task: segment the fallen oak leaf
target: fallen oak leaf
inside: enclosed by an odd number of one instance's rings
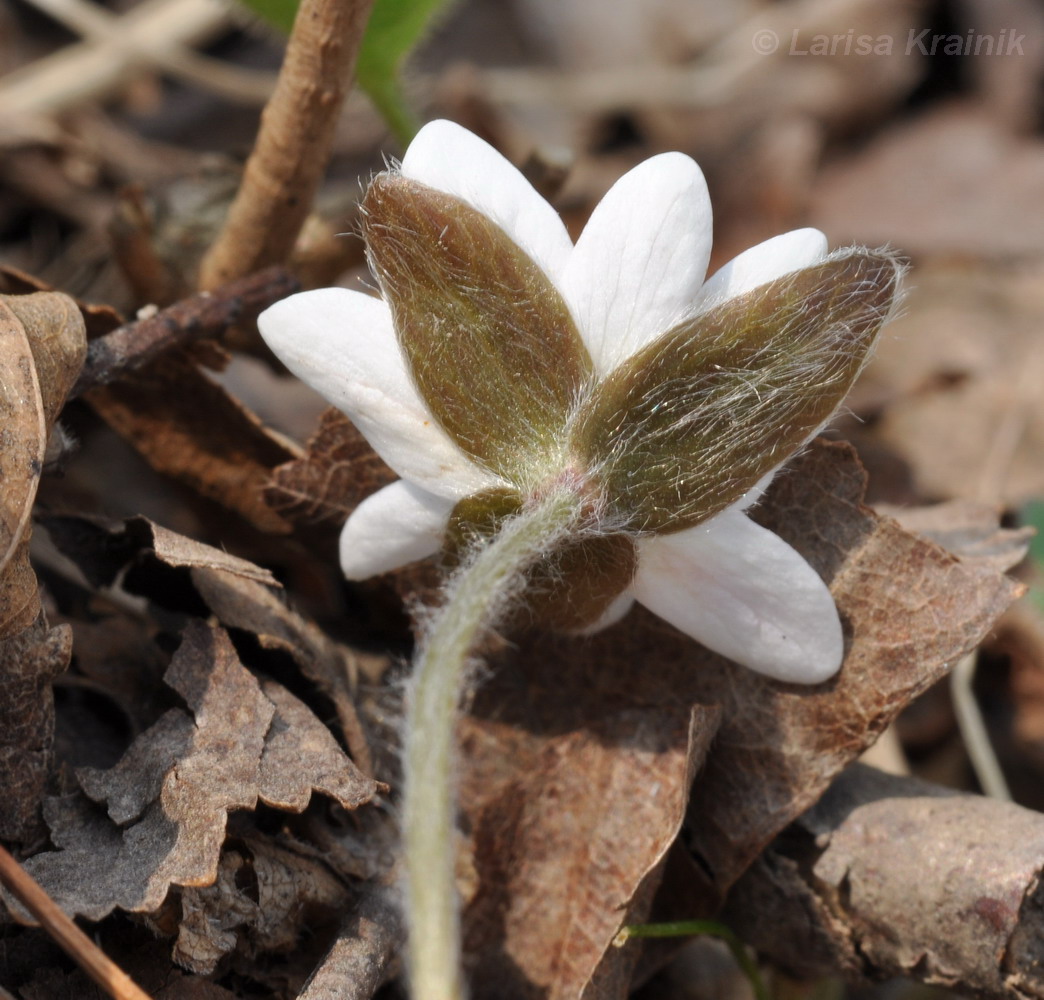
[[[271,725],[286,710],[291,724],[304,708],[283,691],[277,696],[282,707],[277,709],[253,676],[242,667],[225,632],[196,623],[190,626],[167,674],[167,681],[184,697],[195,718],[173,709],[133,743],[119,764],[106,771],[83,769],[77,775],[86,794],[108,808],[109,816],[82,794],[46,800],[44,812],[57,850],[32,856],[25,865],[65,910],[97,921],[117,907],[127,911],[151,913],[159,908],[171,886],[206,886],[214,883],[230,811],[254,809],[267,788],[282,807],[307,805],[307,798],[289,785],[279,769],[293,766],[297,782],[311,790],[313,778],[345,808],[355,808],[371,798],[379,786],[357,772],[332,740],[316,747],[314,726],[303,737],[308,753],[295,746],[284,725]],[[337,781],[329,778],[337,765],[342,773]]]
[[[192,583],[208,608],[226,628],[239,629],[255,637],[262,650],[286,654],[298,668],[333,703],[342,733],[355,762],[365,774],[374,774],[374,766],[367,738],[357,712],[353,692],[359,673],[363,671],[370,675],[382,673],[390,661],[386,658],[353,650],[332,640],[313,623],[306,620],[269,589],[250,579],[235,576],[214,568],[197,568],[192,571]]]
[[[373,767],[367,741],[354,704],[352,689],[361,668],[372,674],[381,672],[387,658],[361,653],[337,643],[288,605],[277,592],[279,584],[267,569],[166,529],[143,517],[128,518],[119,528],[86,517],[50,516],[42,519],[58,549],[71,558],[94,586],[109,586],[120,578],[124,588],[169,608],[174,604],[170,577],[159,571],[162,566],[188,570],[184,584],[224,626],[252,636],[262,650],[287,655],[297,667],[334,704],[344,737],[356,762],[365,773],[372,773]]]
[[[346,757],[330,732],[306,705],[281,686],[271,680],[262,683],[262,691],[276,709],[261,758],[258,782],[258,798],[267,804],[287,812],[300,813],[307,808],[313,791],[317,791],[340,803],[345,809],[353,809],[371,800],[377,790],[387,791],[387,787],[369,779]]]

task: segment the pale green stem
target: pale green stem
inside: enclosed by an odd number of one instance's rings
[[[497,624],[525,584],[525,571],[563,535],[579,526],[582,500],[569,491],[554,492],[506,522],[498,533],[458,570],[448,584],[446,599],[432,623],[418,655],[411,687],[406,723],[403,822],[409,937],[409,968],[413,1000],[460,1000],[465,994],[460,963],[461,949],[459,910],[455,882],[455,719],[475,646],[485,633]]]

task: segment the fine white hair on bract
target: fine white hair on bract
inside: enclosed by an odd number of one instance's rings
[[[804,302],[765,322],[775,332],[730,371],[684,370],[634,397],[658,419],[621,429],[582,471],[594,479],[610,478],[614,467],[638,467],[677,508],[663,517],[708,509],[712,514],[673,533],[649,532],[610,504],[593,530],[634,532],[640,564],[630,593],[684,631],[733,659],[780,679],[814,684],[836,672],[844,648],[840,623],[826,584],[791,547],[743,513],[761,495],[775,471],[819,431],[832,413],[801,423],[809,394],[838,398],[870,355],[872,336],[853,335],[881,327],[894,307],[895,295],[873,295],[854,281],[832,304],[832,325],[815,327],[813,308],[837,289],[807,284],[814,272],[829,287],[832,266],[870,254],[879,265],[876,280],[891,290],[902,267],[892,254],[853,248],[828,254],[824,235],[808,228],[783,234],[745,251],[705,281],[711,230],[710,201],[699,167],[683,154],[661,154],[635,168],[618,181],[596,208],[574,247],[558,214],[498,152],[456,124],[435,121],[423,128],[404,156],[398,175],[462,201],[496,225],[539,268],[570,315],[589,358],[590,373],[577,388],[551,447],[526,406],[476,414],[474,419],[504,423],[519,443],[519,461],[508,474],[465,452],[435,416],[412,377],[388,302],[338,288],[303,293],[269,309],[259,321],[263,336],[288,367],[348,414],[401,479],[360,504],[342,534],[342,565],[353,579],[386,571],[436,552],[452,508],[465,497],[495,489],[533,490],[576,460],[576,427],[593,397],[637,356],[657,365],[657,348],[679,350],[671,331],[691,325],[693,349],[710,356],[731,333],[706,321],[744,296],[757,299],[763,288],[791,274],[806,282]],[[793,443],[755,479],[731,477],[729,461],[762,433],[765,419]],[[500,331],[535,368],[546,361],[532,330],[509,316]],[[474,299],[514,294],[512,287],[480,287],[472,274],[454,272],[450,292]],[[702,443],[699,455],[672,454],[670,445],[691,436]],[[607,612],[606,623],[627,610],[626,594]],[[399,280],[410,272],[408,260],[395,265]],[[713,482],[699,478],[706,467],[719,470]],[[476,370],[497,360],[476,356]],[[715,494],[733,498],[722,508]],[[376,265],[378,284],[389,284]]]

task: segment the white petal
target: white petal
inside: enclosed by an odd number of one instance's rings
[[[843,654],[843,637],[837,610],[828,588],[804,558],[775,534],[749,520],[741,511],[731,508],[693,529],[641,541],[639,551],[639,566],[634,585],[636,597],[652,611],[713,650],[762,674],[788,682],[811,684],[826,680],[839,669]]]
[[[454,501],[439,497],[400,479],[383,488],[363,501],[350,516],[341,533],[339,550],[342,569],[346,577],[353,580],[360,580],[392,570],[432,555],[439,550]]]
[[[619,622],[629,613],[635,602],[634,592],[628,588],[614,598],[598,620],[584,628],[577,630],[576,635],[593,635]]]
[[[711,207],[705,180],[697,164],[682,153],[665,153],[643,162],[618,180],[594,210],[568,262],[560,286],[592,356],[596,371],[606,373],[690,313],[705,275],[712,239]]]
[[[259,331],[272,351],[296,375],[348,415],[385,462],[400,475],[439,495],[456,499],[499,484],[500,480],[470,461],[433,418],[409,377],[396,339],[388,307],[381,299],[337,287],[296,294],[269,307],[258,318]]]
[[[461,126],[446,120],[436,120],[425,125],[409,145],[400,167],[404,176],[465,200],[495,222],[542,267],[549,278],[555,281],[572,251],[572,243],[564,224],[556,211],[532,186],[519,170],[489,144]]]
[[[745,511],[759,502],[782,466],[782,464],[772,469],[756,482],[754,486],[740,497],[732,506],[735,510]]]
[[[700,309],[715,305],[724,300],[744,293],[792,272],[815,264],[827,255],[828,245],[825,235],[814,228],[804,228],[781,234],[746,250],[720,268],[706,283],[700,292],[698,305]]]

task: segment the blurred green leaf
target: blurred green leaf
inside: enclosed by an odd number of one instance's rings
[[[371,98],[396,138],[405,148],[420,126],[403,95],[400,76],[403,64],[410,53],[422,40],[439,13],[447,8],[453,0],[376,0],[357,60],[356,75],[358,84]],[[268,24],[286,35],[290,33],[298,5],[298,0],[241,0],[245,5]]]
[[[402,92],[400,73],[406,58],[431,28],[438,14],[448,8],[452,0],[376,0],[359,55],[356,70],[358,83],[369,95],[402,145],[407,145],[420,125],[408,105]]]
[[[258,16],[267,24],[285,35],[289,35],[298,6],[298,0],[242,0],[243,4],[254,14]]]
[[[1028,554],[1033,566],[1035,579],[1031,585],[1029,596],[1037,609],[1044,613],[1044,500],[1031,500],[1023,507],[1021,513],[1021,522],[1036,529],[1036,535],[1031,539]]]

